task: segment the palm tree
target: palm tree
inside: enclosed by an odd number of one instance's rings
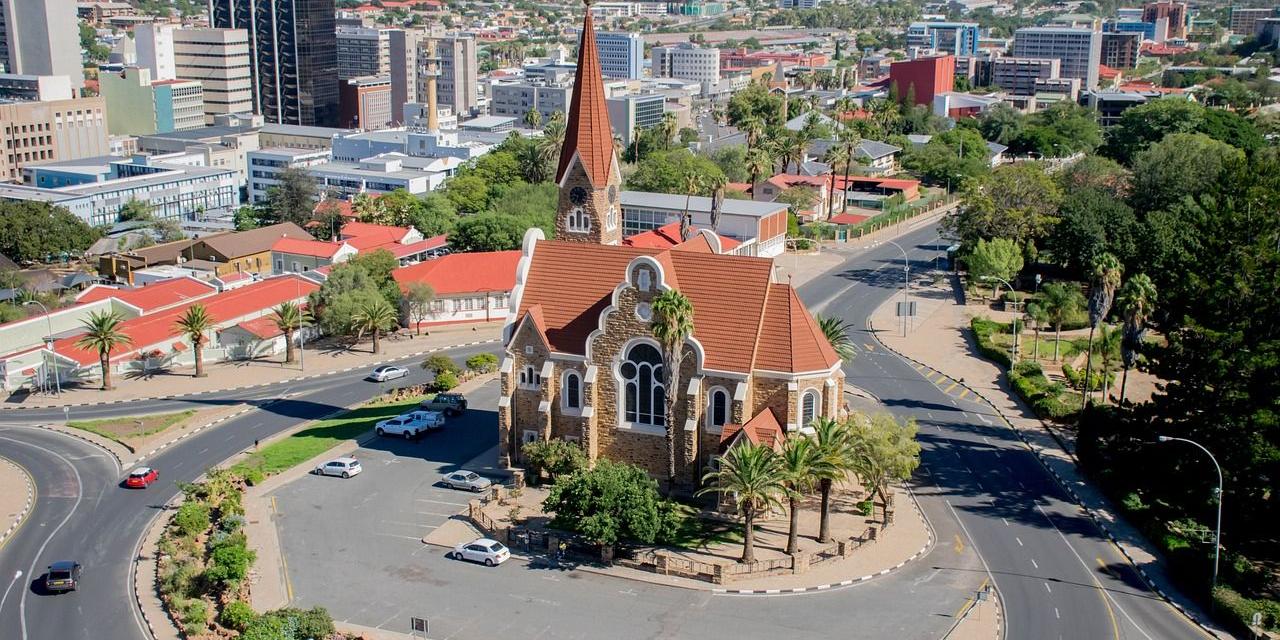
[[[1063,325],[1074,320],[1081,313],[1085,306],[1085,300],[1083,295],[1077,287],[1066,283],[1055,282],[1044,285],[1040,304],[1047,314],[1048,322],[1055,330],[1055,339],[1053,360],[1058,362],[1060,350],[1060,334]]]
[[[664,362],[662,369],[665,406],[668,491],[674,488],[676,478],[675,423],[675,411],[677,400],[682,394],[678,393],[680,372],[684,354],[685,341],[694,332],[692,302],[676,289],[668,289],[655,296],[651,304],[652,316],[650,329],[661,345]]]
[[[174,328],[180,330],[191,343],[194,354],[195,371],[194,376],[198,378],[206,376],[203,365],[203,347],[207,339],[207,334],[214,326],[214,320],[208,313],[206,308],[200,304],[194,304],[186,310],[182,316],[175,322]]]
[[[359,303],[356,311],[352,317],[353,328],[357,329],[357,340],[368,332],[372,337],[372,352],[377,355],[380,350],[380,334],[390,329],[396,325],[398,319],[396,311],[383,297],[378,296]]]
[[[805,437],[794,437],[786,440],[780,455],[783,470],[786,480],[790,521],[786,553],[793,555],[798,551],[798,537],[799,513],[803,497],[812,491],[814,486],[813,468],[816,458],[816,451],[812,439]]]
[[[1039,358],[1038,354],[1039,340],[1041,328],[1047,324],[1049,320],[1049,316],[1044,306],[1040,303],[1033,302],[1026,305],[1026,318],[1032,324],[1034,331],[1033,360],[1038,361]]]
[[[295,332],[311,323],[312,318],[310,312],[304,307],[290,301],[286,301],[273,310],[273,318],[278,329],[283,332],[286,339],[286,364],[293,364],[296,360],[296,354],[294,340]]]
[[[852,325],[840,317],[832,315],[830,316],[814,315],[820,329],[832,347],[843,360],[852,360],[855,354],[850,333]]]
[[[1120,285],[1123,269],[1118,259],[1110,253],[1103,253],[1093,264],[1094,286],[1089,299],[1089,319],[1090,327],[1085,375],[1085,391],[1082,398],[1082,413],[1087,406],[1090,394],[1090,382],[1093,353],[1092,349],[1094,333],[1099,324],[1104,321],[1111,308],[1116,290]]]
[[[1123,370],[1119,402],[1122,407],[1124,403],[1128,372],[1136,363],[1146,329],[1146,322],[1150,315],[1157,297],[1157,292],[1155,286],[1146,274],[1140,273],[1127,280],[1117,295],[1117,303],[1124,320],[1124,330],[1121,342],[1121,350]]]
[[[714,492],[731,496],[738,511],[744,518],[744,541],[741,562],[751,564],[754,560],[754,520],[758,514],[780,506],[782,497],[788,493],[787,478],[781,458],[772,450],[765,446],[748,442],[731,449],[720,461],[719,468],[708,472],[702,479],[707,486],[700,490],[697,495]]]
[[[763,175],[767,173],[771,173],[774,166],[774,160],[766,149],[759,147],[748,149],[745,161],[747,169],[750,173],[753,191],[758,185]]]
[[[816,418],[809,426],[814,430],[813,436],[815,452],[813,466],[813,476],[817,478],[821,499],[819,542],[824,544],[830,542],[830,494],[835,482],[844,480],[852,468],[853,458],[848,426],[831,418]]]
[[[97,352],[102,372],[102,390],[112,390],[110,373],[110,356],[112,351],[118,347],[132,344],[132,338],[121,331],[121,326],[124,321],[123,317],[118,311],[110,310],[109,311],[93,312],[81,323],[87,332],[77,340],[76,344],[78,348]]]

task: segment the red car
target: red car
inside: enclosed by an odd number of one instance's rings
[[[125,482],[126,487],[144,489],[158,480],[158,473],[155,469],[147,467],[141,467],[131,472]]]

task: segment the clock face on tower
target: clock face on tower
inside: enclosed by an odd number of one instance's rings
[[[569,195],[572,203],[581,206],[587,201],[587,191],[581,186],[572,188]]]

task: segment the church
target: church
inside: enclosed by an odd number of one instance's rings
[[[586,12],[570,113],[556,176],[559,198],[554,240],[544,239],[541,229],[529,229],[524,239],[504,335],[504,358],[500,368],[499,463],[520,467],[522,446],[532,441],[562,439],[579,443],[592,461],[602,458],[639,465],[658,479],[667,476],[667,430],[674,432],[678,484],[693,488],[735,434],[756,434],[758,425],[775,425],[780,439],[805,428],[814,418],[842,413],[844,376],[841,361],[790,284],[775,281],[773,259],[721,253],[721,240],[712,229],[683,229],[677,244],[624,242],[619,196],[621,176],[608,115],[593,22]],[[652,299],[666,289],[676,289],[692,302],[694,330],[685,344],[678,389],[665,389],[662,351],[650,328]],[[677,400],[673,424],[666,424],[665,402],[673,394]]]

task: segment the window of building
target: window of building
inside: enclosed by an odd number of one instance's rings
[[[579,376],[576,372],[567,372],[564,378],[562,395],[563,399],[563,406],[568,409],[580,409],[582,405],[581,390],[581,380]]]
[[[723,427],[727,423],[729,414],[729,397],[727,391],[717,388],[710,393],[707,415],[708,427],[719,428]]]
[[[820,416],[820,400],[817,391],[813,390],[808,390],[802,395],[801,402],[801,417],[800,426],[807,426],[816,418]]]
[[[620,372],[625,388],[625,421],[637,425],[664,427],[665,390],[662,384],[663,374],[663,363],[661,354],[652,344],[641,343],[634,346],[628,351],[627,358],[620,367]]]

